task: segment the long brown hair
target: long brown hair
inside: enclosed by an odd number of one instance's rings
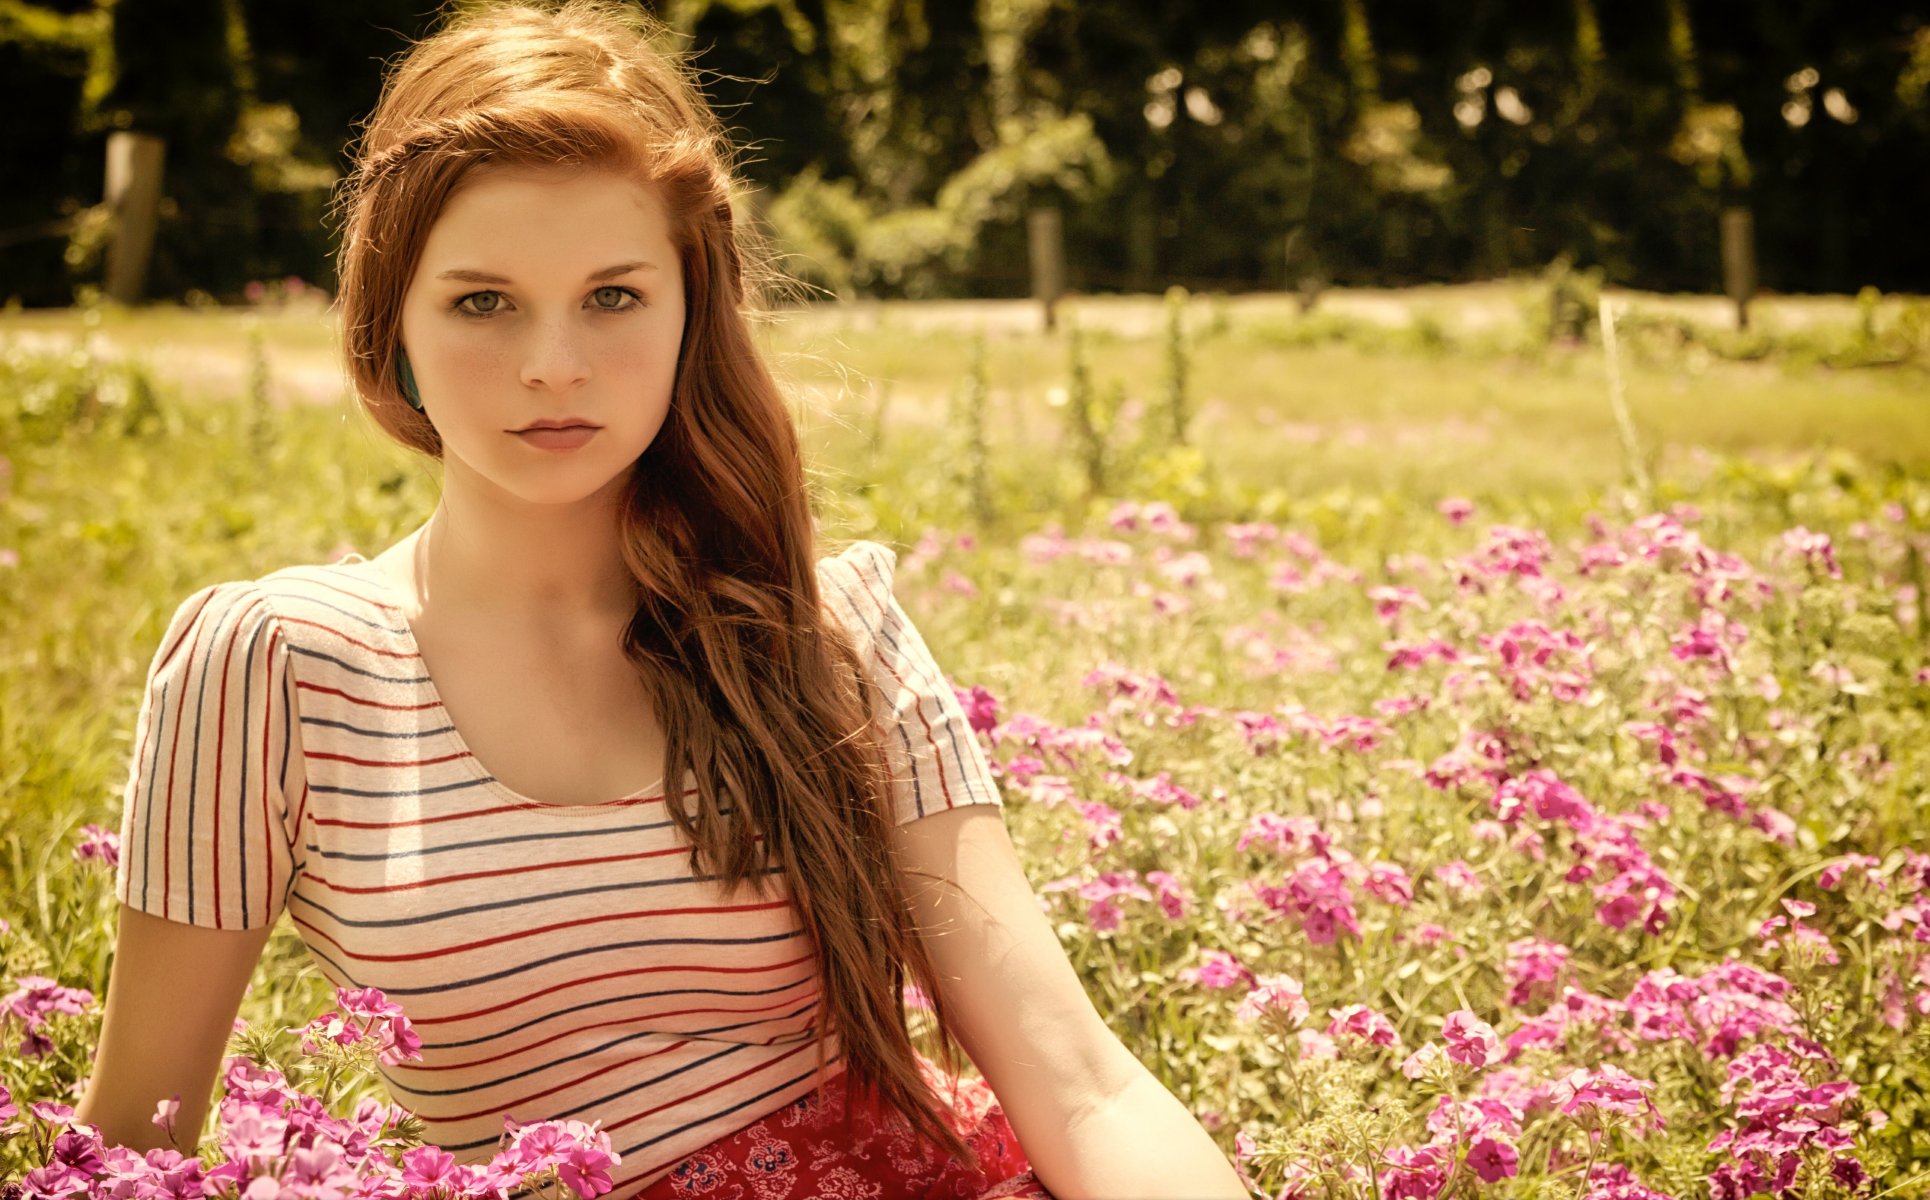
[[[958,1060],[932,963],[912,921],[904,876],[890,849],[891,789],[880,720],[885,711],[849,635],[820,605],[815,535],[794,419],[752,340],[749,317],[774,275],[755,238],[733,219],[734,152],[663,26],[635,8],[601,0],[472,8],[414,47],[391,69],[334,205],[342,230],[337,279],[347,365],[364,410],[396,441],[439,459],[442,443],[427,417],[404,402],[396,377],[401,306],[430,228],[466,175],[480,165],[570,165],[621,171],[653,184],[665,203],[682,268],[687,314],[668,418],[628,478],[619,519],[624,558],[642,597],[622,643],[666,729],[665,788],[695,775],[695,810],[666,805],[690,843],[693,874],[714,873],[730,896],[777,864],[815,954],[821,990],[817,1033],[836,1035],[854,1101],[870,1096],[903,1113],[918,1133],[975,1164],[920,1070],[906,1021],[903,986],[914,981],[932,999],[937,1062],[956,1075]],[[819,1079],[829,1062],[826,1037],[818,1037]]]

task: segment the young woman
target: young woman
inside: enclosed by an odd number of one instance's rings
[[[487,1159],[509,1118],[596,1120],[622,1156],[612,1195],[1242,1197],[1248,1194],[1204,1131],[1102,1024],[1041,913],[1002,824],[998,787],[945,678],[892,594],[893,554],[871,541],[818,555],[794,425],[746,326],[760,274],[734,221],[728,144],[657,26],[602,0],[573,0],[559,8],[497,7],[471,13],[414,48],[390,75],[341,196],[340,303],[347,362],[363,407],[386,433],[442,463],[442,498],[424,524],[382,553],[205,587],[179,606],[151,667],[123,818],[122,914],[99,1060],[78,1115],[124,1145],[152,1146],[155,1102],[180,1095],[179,1129],[199,1130],[238,1000],[273,925],[285,910],[331,983],[382,989],[423,1038],[421,1060],[383,1069],[391,1093],[459,1160]],[[915,982],[996,1097],[960,1088],[950,1040],[927,1063],[906,1031],[904,984]]]

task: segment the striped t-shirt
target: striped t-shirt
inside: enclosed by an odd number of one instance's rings
[[[225,930],[257,927],[289,914],[323,976],[339,987],[377,987],[403,1008],[422,1040],[421,1060],[381,1069],[394,1100],[423,1119],[429,1140],[469,1163],[490,1158],[504,1129],[503,1118],[598,1120],[621,1156],[610,1200],[632,1197],[685,1155],[798,1099],[813,1088],[819,977],[778,869],[763,896],[748,888],[727,902],[720,887],[689,873],[688,843],[667,815],[662,794],[638,794],[590,805],[549,805],[518,794],[488,774],[443,710],[390,583],[347,562],[282,568],[257,580],[218,583],[190,595],[172,618],[149,673],[124,806],[116,895],[127,905],[166,919]],[[894,552],[863,540],[817,564],[825,609],[849,628],[884,697],[897,821],[1001,798],[981,748],[949,684],[893,595]]]

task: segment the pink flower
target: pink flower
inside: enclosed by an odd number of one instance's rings
[[[1400,907],[1406,907],[1413,902],[1413,883],[1406,871],[1395,864],[1376,862],[1369,867],[1364,885],[1369,892],[1384,902]]]
[[[118,865],[120,854],[120,839],[118,834],[95,824],[89,824],[82,827],[82,840],[74,851],[74,860],[80,863],[97,862],[110,870]]]
[[[982,686],[974,685],[968,690],[954,688],[954,694],[966,715],[971,728],[978,733],[988,735],[998,726],[998,700]]]
[[[1403,1062],[1401,1068],[1402,1075],[1408,1079],[1419,1081],[1446,1061],[1446,1055],[1439,1043],[1428,1042],[1410,1054]]]
[[[1275,1014],[1291,1026],[1297,1026],[1306,1019],[1310,1011],[1299,982],[1284,974],[1260,976],[1256,985],[1245,997],[1236,1011],[1236,1016],[1242,1020],[1256,1020],[1268,1014]]]
[[[1579,1113],[1610,1114],[1661,1124],[1661,1116],[1647,1095],[1654,1083],[1636,1078],[1612,1064],[1605,1063],[1594,1069],[1578,1068],[1563,1078],[1562,1085],[1568,1094],[1559,1111],[1573,1117]]]
[[[612,1149],[607,1133],[598,1132],[594,1136],[594,1145],[580,1145],[568,1152],[565,1161],[557,1167],[559,1182],[587,1200],[611,1191],[613,1187],[609,1168],[619,1162],[621,1156]]]
[[[1472,501],[1462,497],[1446,497],[1437,504],[1437,509],[1452,525],[1459,526],[1465,523],[1477,509]]]
[[[1467,1164],[1484,1182],[1491,1183],[1515,1176],[1517,1172],[1518,1156],[1515,1147],[1507,1141],[1492,1137],[1481,1137],[1471,1144],[1466,1159]]]
[[[1838,888],[1846,874],[1853,870],[1861,871],[1865,879],[1880,886],[1880,873],[1881,861],[1873,856],[1861,854],[1851,854],[1831,863],[1817,875],[1817,886],[1823,890],[1832,891]]]
[[[1145,880],[1155,888],[1155,897],[1162,912],[1170,921],[1182,921],[1191,909],[1192,899],[1184,885],[1172,873],[1162,870],[1146,872]]]
[[[1386,1159],[1392,1166],[1379,1177],[1381,1200],[1435,1200],[1446,1181],[1451,1164],[1450,1148],[1437,1143],[1414,1148],[1394,1147],[1385,1152]]]
[[[1458,859],[1433,867],[1432,874],[1448,892],[1462,898],[1476,896],[1485,890],[1478,875],[1464,860]]]
[[[341,1195],[342,1190],[354,1184],[356,1174],[344,1157],[342,1147],[324,1139],[313,1147],[291,1149],[284,1178],[287,1185],[298,1196],[318,1200]]]
[[[1798,526],[1784,532],[1781,543],[1786,552],[1805,561],[1812,568],[1818,570],[1832,579],[1842,579],[1842,572],[1835,557],[1832,541],[1828,535],[1811,531],[1804,527]]]
[[[1075,805],[1086,824],[1088,844],[1093,850],[1100,850],[1121,840],[1122,833],[1122,815],[1110,806],[1100,801],[1076,801]]]
[[[967,577],[955,571],[947,571],[941,581],[940,585],[943,589],[969,598],[976,597],[979,593],[977,586]]]
[[[1123,923],[1124,913],[1123,898],[1151,901],[1153,897],[1132,872],[1102,872],[1096,879],[1078,885],[1078,895],[1088,902],[1088,921],[1095,932],[1109,933],[1117,930]]]
[[[447,1185],[460,1177],[456,1161],[453,1155],[434,1145],[424,1145],[407,1150],[403,1155],[403,1182],[411,1188],[425,1190]]]
[[[1571,954],[1568,946],[1538,938],[1526,938],[1508,944],[1504,974],[1510,985],[1507,1001],[1510,1005],[1519,1007],[1536,1000],[1545,1000],[1553,997],[1561,974]]]
[[[1450,1060],[1478,1070],[1499,1058],[1499,1040],[1493,1027],[1480,1020],[1469,1009],[1452,1012],[1446,1019],[1442,1033]]]
[[[595,1124],[566,1119],[519,1124],[507,1113],[503,1122],[511,1140],[493,1165],[512,1168],[528,1178],[554,1169],[562,1182],[583,1197],[594,1197],[612,1189],[608,1169],[622,1158],[614,1152],[607,1133],[597,1129]]]
[[[1326,1031],[1330,1036],[1349,1036],[1358,1038],[1370,1045],[1395,1046],[1399,1044],[1398,1032],[1386,1017],[1366,1005],[1357,1004],[1330,1011],[1332,1019]]]
[[[1202,987],[1216,990],[1237,987],[1248,990],[1257,981],[1254,973],[1228,952],[1215,949],[1204,949],[1201,954],[1202,962],[1200,966],[1181,969],[1179,976],[1182,981],[1196,983]]]

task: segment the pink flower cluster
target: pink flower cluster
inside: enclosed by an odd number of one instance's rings
[[[1235,1015],[1239,1020],[1254,1021],[1267,1017],[1288,1027],[1297,1026],[1306,1020],[1310,1012],[1300,983],[1287,974],[1259,975],[1235,1011]]]
[[[336,988],[336,998],[341,1010],[322,1014],[303,1027],[290,1031],[299,1035],[302,1053],[318,1055],[322,1043],[345,1047],[361,1044],[368,1046],[381,1064],[391,1066],[420,1058],[421,1041],[401,1008],[390,1000],[377,988],[350,989]]]
[[[1573,788],[1547,770],[1539,768],[1503,781],[1491,801],[1499,819],[1510,826],[1530,815],[1551,825],[1565,827],[1570,831],[1569,848],[1573,860],[1564,877],[1571,885],[1592,881],[1597,917],[1604,925],[1620,930],[1638,921],[1643,931],[1654,935],[1665,926],[1677,889],[1640,844],[1635,831],[1649,824],[1649,816],[1642,813],[1602,814]]]
[[[1502,1095],[1482,1095],[1463,1101],[1450,1092],[1441,1094],[1427,1120],[1430,1141],[1417,1146],[1390,1148],[1385,1156],[1390,1165],[1378,1177],[1381,1196],[1431,1200],[1440,1195],[1459,1164],[1487,1184],[1516,1176],[1519,1168],[1518,1142],[1523,1130],[1524,1108]],[[1493,1027],[1465,1008],[1449,1014],[1443,1024],[1441,1040],[1426,1043],[1409,1056],[1400,1069],[1407,1078],[1439,1086],[1455,1073],[1478,1074],[1501,1059],[1501,1043]]]
[[[1833,1181],[1849,1192],[1866,1191],[1870,1179],[1854,1153],[1858,1126],[1881,1127],[1882,1118],[1859,1120],[1856,1114],[1857,1084],[1840,1078],[1814,1084],[1797,1057],[1828,1074],[1835,1074],[1836,1064],[1821,1048],[1799,1038],[1789,1040],[1795,1055],[1768,1042],[1750,1048],[1728,1063],[1721,1096],[1733,1107],[1738,1127],[1721,1132],[1708,1147],[1728,1160],[1710,1175],[1711,1200],[1741,1200],[1764,1193],[1787,1194],[1806,1158],[1817,1152],[1827,1157]]]
[[[1090,756],[1117,768],[1131,763],[1134,755],[1119,739],[1105,728],[1104,717],[1092,713],[1084,726],[1064,727],[1026,713],[1017,713],[990,731],[993,745],[1010,745],[1029,751],[1038,756],[1039,766],[1032,771],[1043,770],[1046,760],[1055,760],[1062,768],[1073,769],[1083,765]],[[1008,763],[1008,769],[1019,770],[1019,763]]]
[[[1560,1107],[1560,1113],[1599,1126],[1615,1119],[1625,1120],[1640,1129],[1656,1129],[1663,1125],[1663,1118],[1647,1094],[1655,1087],[1652,1082],[1638,1079],[1613,1064],[1605,1063],[1593,1068],[1576,1068],[1560,1081],[1564,1095]]]
[[[1683,1040],[1709,1055],[1729,1057],[1746,1042],[1771,1035],[1794,1036],[1801,1032],[1801,1019],[1784,998],[1791,991],[1788,981],[1770,972],[1732,958],[1691,977],[1662,967],[1638,979],[1625,1000],[1630,1030],[1636,1038],[1646,1041]]]
[[[1844,576],[1837,561],[1832,541],[1829,535],[1812,531],[1802,526],[1796,526],[1784,532],[1781,541],[1782,547],[1787,554],[1805,563],[1810,568],[1829,578],[1839,580]]]
[[[1052,524],[1040,533],[1023,536],[1020,541],[1020,551],[1034,565],[1045,565],[1065,556],[1073,556],[1098,565],[1121,566],[1133,561],[1133,547],[1127,543],[1111,539],[1089,538],[1071,539],[1060,525]]]
[[[1397,1047],[1401,1040],[1395,1027],[1383,1014],[1365,1004],[1356,1004],[1330,1011],[1331,1019],[1325,1033],[1332,1038],[1356,1038],[1368,1046]]]
[[[1171,504],[1163,501],[1140,502],[1127,500],[1117,503],[1108,515],[1107,524],[1117,532],[1143,532],[1178,542],[1189,543],[1195,540],[1197,531],[1194,526],[1182,520]]]
[[[1506,1002],[1513,1008],[1545,1007],[1558,992],[1561,978],[1571,956],[1571,951],[1567,946],[1540,938],[1525,938],[1509,943],[1504,968],[1504,976],[1509,986]]]
[[[1694,599],[1702,608],[1740,598],[1758,606],[1775,592],[1773,586],[1736,554],[1714,550],[1686,525],[1700,519],[1701,514],[1693,506],[1679,505],[1668,514],[1649,514],[1612,535],[1600,520],[1592,521],[1598,542],[1585,547],[1579,553],[1579,571],[1584,576],[1610,571],[1628,573],[1637,568],[1656,569],[1690,579]]]
[[[1340,748],[1363,754],[1371,751],[1391,734],[1389,726],[1374,718],[1350,714],[1341,714],[1331,718],[1323,718],[1296,704],[1286,704],[1271,713],[1240,711],[1229,714],[1234,726],[1254,754],[1261,755],[1276,749],[1289,737],[1302,736],[1315,739],[1325,751]]]
[[[1266,844],[1281,858],[1292,864],[1283,883],[1275,884],[1255,877],[1246,884],[1275,919],[1292,918],[1312,944],[1332,944],[1342,932],[1359,937],[1358,889],[1389,905],[1405,908],[1414,900],[1413,882],[1406,871],[1394,863],[1364,864],[1339,846],[1311,818],[1255,813],[1235,845],[1241,852],[1255,844]]]
[[[1256,623],[1233,625],[1221,637],[1224,647],[1240,654],[1247,664],[1250,673],[1259,677],[1271,677],[1285,671],[1304,671],[1318,673],[1332,673],[1340,670],[1341,660],[1331,645],[1317,633],[1303,627],[1284,624],[1275,612],[1265,612]]]
[[[1086,920],[1094,932],[1104,934],[1116,932],[1124,925],[1127,913],[1124,901],[1131,900],[1154,903],[1166,920],[1178,922],[1191,913],[1195,901],[1189,890],[1170,872],[1155,869],[1141,877],[1136,871],[1104,871],[1088,881],[1072,876],[1046,882],[1037,889],[1041,896],[1071,890],[1087,903]]]
[[[1765,949],[1783,951],[1787,954],[1806,960],[1805,965],[1825,964],[1836,965],[1841,962],[1840,956],[1823,930],[1804,924],[1805,919],[1816,914],[1816,905],[1786,898],[1780,901],[1785,913],[1767,918],[1757,929],[1757,935]]]
[[[1138,779],[1116,772],[1108,772],[1105,776],[1106,782],[1126,791],[1133,799],[1156,808],[1177,807],[1188,812],[1198,808],[1205,802],[1199,795],[1173,782],[1169,772],[1162,770],[1150,779]],[[1216,798],[1224,800],[1224,793],[1216,789]]]
[[[1466,557],[1446,564],[1461,590],[1486,593],[1490,584],[1512,578],[1542,578],[1553,557],[1552,547],[1542,531],[1501,524],[1490,527],[1482,544]]]
[[[11,1022],[18,1022],[24,1036],[13,1052],[23,1058],[38,1058],[50,1053],[55,1047],[42,1028],[49,1018],[56,1015],[78,1015],[94,1004],[95,996],[85,989],[69,988],[52,979],[37,974],[18,977],[16,990],[0,999],[0,1031]]]
[[[1108,663],[1088,672],[1081,682],[1083,686],[1105,688],[1110,694],[1106,715],[1114,720],[1129,716],[1144,726],[1186,727],[1192,724],[1205,710],[1184,705],[1172,685],[1160,676],[1131,670],[1118,664]]]
[[[1587,640],[1571,630],[1553,629],[1541,621],[1527,620],[1514,623],[1498,633],[1478,636],[1477,644],[1497,659],[1496,673],[1516,701],[1524,704],[1543,694],[1563,704],[1578,704],[1587,698],[1595,677]]]
[[[399,1164],[390,1158],[400,1139],[393,1131],[407,1115],[401,1108],[364,1099],[348,1119],[332,1116],[319,1098],[292,1087],[284,1076],[243,1057],[225,1060],[215,1166],[167,1147],[140,1153],[104,1143],[97,1128],[76,1121],[71,1107],[50,1102],[29,1105],[44,1161],[20,1181],[23,1196],[36,1200],[62,1200],[74,1196],[166,1200],[230,1194],[244,1200],[351,1198],[355,1200],[406,1200],[431,1196],[454,1200],[499,1200],[517,1190],[554,1182],[587,1200],[612,1190],[611,1169],[622,1160],[596,1125],[569,1120],[522,1123],[507,1115],[500,1150],[485,1164],[458,1164],[450,1153],[430,1144],[402,1150]],[[355,1000],[361,1011],[382,1010],[387,1003],[372,989]],[[0,1121],[15,1115],[11,1099],[0,1087]],[[156,1124],[172,1121],[173,1105],[163,1103]]]

